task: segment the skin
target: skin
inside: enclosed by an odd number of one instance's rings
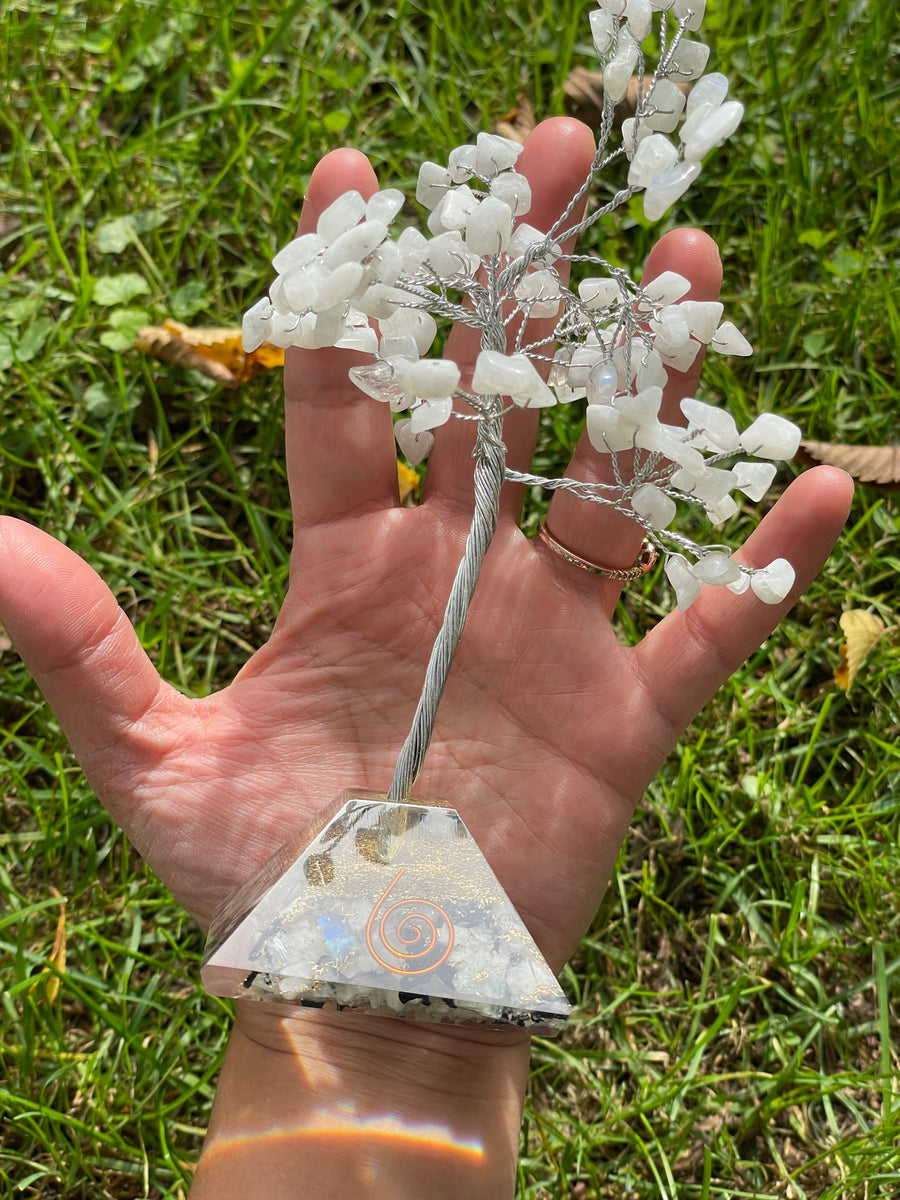
[[[385,790],[419,694],[422,675],[471,517],[470,428],[456,421],[439,430],[421,506],[400,509],[390,414],[347,382],[351,352],[290,351],[285,370],[286,451],[295,529],[289,590],[271,636],[225,690],[200,700],[186,698],[159,677],[112,594],[93,569],[46,533],[11,518],[0,519],[0,619],[54,710],[100,800],[176,898],[205,928],[216,905],[346,785]],[[795,480],[738,555],[753,566],[783,555],[796,566],[797,586],[781,606],[707,587],[686,614],[674,610],[635,648],[620,644],[609,622],[621,586],[589,576],[523,536],[516,523],[522,495],[506,488],[497,536],[489,552],[416,793],[456,806],[554,970],[561,968],[595,913],[637,800],[691,719],[733,670],[762,642],[821,566],[846,519],[852,487],[844,474],[823,466]],[[193,1195],[239,1195],[301,1196],[313,1171],[319,1195],[498,1197],[511,1194],[528,1049],[521,1035],[484,1035],[394,1021],[310,1013],[288,1016],[246,1001],[239,1013]],[[528,222],[546,229],[585,176],[594,150],[590,133],[575,122],[556,119],[535,130],[517,167],[530,177],[535,197]],[[612,566],[630,565],[641,542],[641,531],[617,515],[557,494],[547,519],[554,536],[581,556]],[[702,233],[678,229],[656,244],[644,279],[672,269],[689,277],[696,300],[716,297],[722,273],[715,245]],[[350,187],[370,194],[378,185],[365,157],[346,149],[325,157],[312,176],[300,226],[307,231],[330,201]],[[524,410],[508,420],[505,431],[511,465],[526,468],[535,439],[536,414]],[[447,1134],[416,1146],[378,1132],[380,1120],[403,1129],[426,1121]],[[662,420],[678,420],[677,401],[695,388],[700,365],[668,385]],[[457,330],[447,354],[470,366],[478,350],[477,335]],[[592,480],[604,466],[584,443],[576,451],[570,473]],[[471,1162],[458,1150],[468,1137],[482,1148]],[[275,1127],[284,1133],[275,1146],[263,1137]]]

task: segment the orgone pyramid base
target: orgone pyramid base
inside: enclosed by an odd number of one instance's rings
[[[201,971],[204,985],[211,994],[452,1024],[523,1028],[534,1034],[557,1035],[571,1010],[560,986],[456,810],[419,802],[399,803],[372,792],[348,790],[341,794],[316,832],[298,838],[278,852],[218,910],[210,930]]]

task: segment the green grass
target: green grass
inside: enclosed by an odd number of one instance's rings
[[[0,67],[8,98],[0,110],[0,506],[39,523],[90,559],[110,582],[165,677],[196,695],[226,683],[271,625],[286,581],[289,528],[277,377],[265,377],[232,394],[127,349],[135,326],[171,315],[199,323],[231,324],[267,282],[265,258],[291,231],[314,160],[343,141],[367,149],[385,180],[409,188],[422,158],[437,157],[530,97],[540,115],[563,111],[562,82],[575,63],[590,65],[585,6],[566,0],[496,7],[453,0],[348,5],[329,3],[47,3],[19,0],[0,14]],[[706,709],[647,795],[601,912],[566,974],[578,1015],[559,1044],[537,1043],[519,1170],[521,1197],[872,1199],[900,1195],[900,673],[897,669],[898,525],[896,494],[860,487],[847,533],[824,573],[780,630]],[[226,1007],[196,990],[200,937],[102,813],[35,688],[4,641],[0,643],[0,982],[0,1179],[11,1197],[183,1197],[200,1144],[229,1020]],[[708,40],[748,113],[739,135],[713,158],[676,216],[716,235],[726,263],[725,301],[758,350],[750,362],[710,362],[705,387],[744,420],[761,408],[790,413],[815,440],[897,443],[900,244],[898,24],[892,4],[843,0],[709,2]],[[834,688],[841,612],[871,606],[889,626],[848,698]],[[655,236],[633,209],[603,234],[606,257],[638,264]],[[55,999],[36,975],[51,955],[61,896],[66,896],[68,967]],[[621,612],[630,635],[638,636],[669,601],[656,579]],[[556,422],[540,448],[546,462],[564,458],[577,430]]]

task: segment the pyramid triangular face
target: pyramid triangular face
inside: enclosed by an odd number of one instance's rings
[[[248,997],[303,1006],[376,1012],[385,1015],[459,1024],[515,1025],[536,1033],[556,1035],[563,1027],[570,1008],[559,984],[455,809],[419,804],[400,804],[370,792],[344,791],[317,835],[293,841],[257,872],[216,914],[209,934],[201,975],[208,992],[219,996]]]

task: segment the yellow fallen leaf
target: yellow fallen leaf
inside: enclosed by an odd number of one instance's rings
[[[134,347],[144,353],[184,368],[198,370],[227,387],[237,387],[251,377],[263,371],[283,367],[284,351],[267,343],[250,353],[243,351],[241,331],[238,327],[195,329],[170,319],[161,326],[149,326],[142,329]]]
[[[418,473],[404,463],[398,460],[397,466],[400,497],[401,504],[404,505],[411,501],[412,496],[420,481],[420,477]]]
[[[66,970],[66,901],[55,888],[51,888],[52,894],[61,901],[53,945],[47,966],[43,967],[29,989],[29,994],[33,994],[38,988],[42,987],[47,1002],[52,1004],[58,995],[61,979]]]
[[[198,370],[225,387],[236,388],[254,375],[266,370],[281,368],[284,364],[284,351],[266,342],[250,354],[243,350],[241,329],[232,327],[195,329],[168,318],[162,326],[149,326],[142,328],[134,348],[141,352],[186,369]],[[420,481],[419,474],[398,460],[398,479],[401,504],[407,504]]]
[[[842,660],[834,672],[835,683],[848,694],[857,675],[862,662],[884,631],[884,623],[876,614],[863,610],[852,609],[843,613],[839,623],[847,641],[838,649]]]

